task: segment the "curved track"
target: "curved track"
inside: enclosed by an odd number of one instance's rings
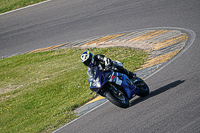
[[[52,0],[50,2],[8,14],[0,16],[0,56],[10,56],[13,54],[21,53],[35,49],[76,40],[102,35],[132,30],[137,29],[141,29],[155,27],[177,27],[191,29],[196,33],[196,37],[191,47],[179,57],[164,68],[145,80],[148,84],[151,90],[151,94],[145,98],[135,98],[132,102],[132,106],[127,109],[117,108],[108,102],[77,120],[69,124],[56,132],[142,132],[181,132],[179,133],[188,132],[200,132],[200,86],[200,67],[199,69],[200,56],[199,52],[200,48],[200,25],[199,21],[200,11],[200,0],[142,0],[126,0],[122,1],[118,0],[92,0],[94,1],[86,0],[82,1],[78,0],[69,1],[63,0],[56,1]]]

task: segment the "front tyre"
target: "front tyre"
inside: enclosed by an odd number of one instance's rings
[[[121,92],[120,91],[117,93],[113,92],[115,91],[109,90],[111,91],[106,92],[105,97],[112,103],[117,106],[122,108],[126,108],[129,107],[129,101],[127,97]]]

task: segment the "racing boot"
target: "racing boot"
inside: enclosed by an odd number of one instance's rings
[[[128,76],[132,83],[135,83],[135,81],[137,78],[135,73],[129,72],[129,75]]]
[[[113,66],[113,68],[112,69],[119,72],[126,74],[128,77],[132,82],[137,79],[136,74],[133,73],[124,68],[125,67],[119,66]],[[116,68],[116,69],[115,70],[115,68]]]
[[[129,71],[125,69],[124,68],[124,73],[128,76],[131,81],[137,80],[136,79],[136,74]]]

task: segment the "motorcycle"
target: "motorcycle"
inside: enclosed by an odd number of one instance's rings
[[[107,98],[110,102],[117,106],[122,108],[126,108],[129,107],[129,100],[131,100],[134,96],[139,95],[137,96],[143,97],[147,96],[149,93],[149,88],[148,86],[141,78],[137,77],[133,80],[131,80],[124,74],[117,72],[117,66],[123,66],[123,64],[122,63],[118,61],[114,61],[113,65],[114,64],[116,64],[114,69],[111,69],[107,71],[103,71],[97,66],[90,68],[87,73],[88,77],[89,77],[88,80],[90,87],[91,90],[102,96]]]

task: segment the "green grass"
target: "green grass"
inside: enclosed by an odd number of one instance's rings
[[[0,13],[2,13],[16,9],[27,6],[33,4],[38,3],[42,1],[46,1],[44,0],[0,0]]]
[[[92,92],[90,91],[86,73],[88,68],[80,61],[80,56],[84,50],[82,49],[61,49],[63,50],[50,51],[19,55],[3,59],[0,60],[0,132],[8,133],[11,132],[50,132],[56,129],[77,117],[73,112],[74,109],[82,105],[93,98],[95,97],[89,94]],[[109,58],[123,62],[124,61],[124,65],[128,70],[132,71],[140,67],[146,60],[148,55],[144,51],[127,48],[121,48],[116,48],[89,49],[95,54],[105,54]]]

